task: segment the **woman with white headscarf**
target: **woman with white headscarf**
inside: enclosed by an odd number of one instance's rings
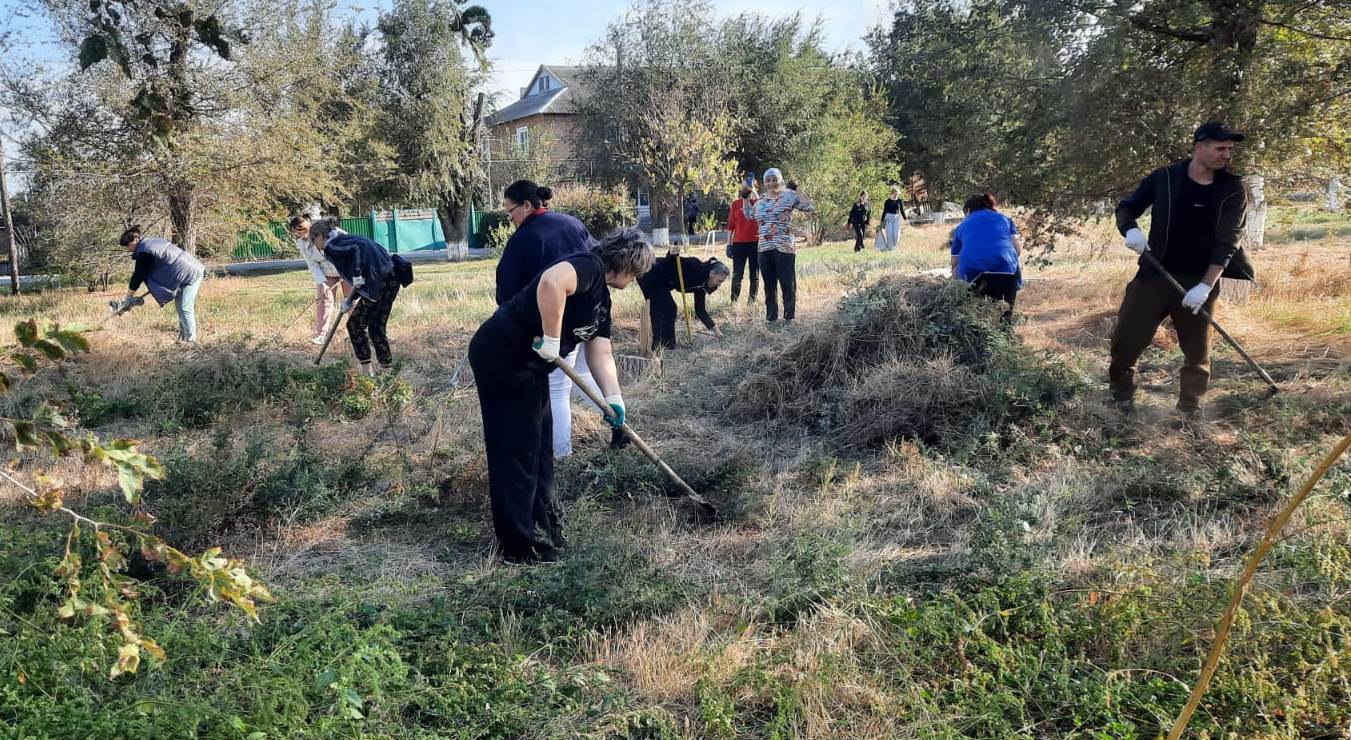
[[[743,216],[756,220],[759,231],[759,255],[761,276],[765,287],[766,320],[773,323],[779,319],[777,292],[782,288],[784,309],[783,316],[786,322],[795,319],[795,246],[790,227],[793,210],[814,211],[813,203],[797,191],[795,183],[785,183],[782,173],[775,167],[764,172],[763,182],[766,190],[757,201],[743,203]]]

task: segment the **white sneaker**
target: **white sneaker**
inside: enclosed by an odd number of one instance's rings
[[[316,345],[322,345],[325,339],[324,335],[317,335],[309,340],[310,343]]]

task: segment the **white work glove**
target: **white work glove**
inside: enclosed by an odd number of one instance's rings
[[[626,418],[624,401],[621,394],[613,394],[604,398],[609,408],[609,414],[606,415],[606,421],[611,425],[613,429],[621,429],[624,425]]]
[[[359,288],[364,286],[365,281],[363,276],[358,275],[353,279],[352,284],[354,288]]]
[[[1132,228],[1125,233],[1125,246],[1138,254],[1142,254],[1149,250],[1148,239],[1144,232],[1138,228]]]
[[[537,354],[546,361],[552,362],[560,357],[561,339],[557,337],[544,336],[543,338],[537,338],[532,347]]]
[[[1182,299],[1182,303],[1183,307],[1189,309],[1194,314],[1198,314],[1209,297],[1214,287],[1202,282],[1200,282],[1189,290]]]

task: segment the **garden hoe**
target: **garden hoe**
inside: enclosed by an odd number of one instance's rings
[[[1275,396],[1279,391],[1278,386],[1271,377],[1248,353],[1213,317],[1205,308],[1199,308],[1199,314],[1206,318],[1217,331],[1247,362],[1262,378],[1268,385],[1266,397]],[[1142,255],[1154,269],[1164,276],[1167,281],[1180,293],[1185,295],[1187,291],[1162,265],[1149,251],[1145,251]]]
[[[697,493],[646,444],[626,422],[621,428],[638,448],[674,483],[684,496],[699,505],[706,514],[715,515],[718,509]],[[600,408],[604,410],[608,418],[609,406],[599,392],[583,381],[572,367],[560,358],[554,360],[555,365]]]
[[[288,331],[304,316],[308,313],[310,309],[318,302],[319,298],[317,296],[309,302],[284,328],[281,332],[284,334]],[[325,290],[329,292],[336,301],[337,297],[337,287],[336,285],[331,288],[325,287]]]
[[[345,315],[355,308],[361,299],[359,296],[354,296],[351,308],[344,310],[340,307],[339,313],[326,335],[317,357],[314,362],[315,367],[319,365],[331,342]]]

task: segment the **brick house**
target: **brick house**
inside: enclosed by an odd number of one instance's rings
[[[541,65],[519,99],[492,114],[487,121],[492,141],[492,159],[497,162],[507,162],[527,158],[532,144],[548,139],[551,147],[550,158],[557,162],[575,163],[577,156],[575,143],[579,125],[577,99],[582,90],[579,86],[581,68],[572,66]]]

